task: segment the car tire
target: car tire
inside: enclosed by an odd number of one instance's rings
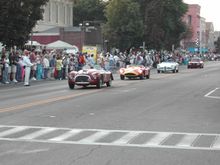
[[[111,79],[106,83],[107,87],[110,87],[112,84],[112,80]]]
[[[102,78],[100,77],[97,81],[96,87],[99,89],[101,88],[102,82]]]
[[[74,89],[75,85],[76,84],[73,84],[69,83],[69,87],[70,89]]]
[[[160,70],[157,70],[157,73],[160,73]]]
[[[120,75],[120,79],[123,80],[125,79],[125,76],[124,75]]]
[[[146,75],[146,79],[149,79],[150,77],[150,72]]]
[[[176,71],[176,69],[175,69],[171,72],[175,73]]]
[[[139,76],[140,80],[143,80],[144,79],[144,75],[143,74]]]
[[[177,69],[176,72],[177,73],[180,71]]]

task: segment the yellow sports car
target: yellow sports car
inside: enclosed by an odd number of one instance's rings
[[[134,78],[138,78],[143,79],[146,77],[148,80],[150,77],[150,68],[148,67],[146,67],[142,65],[127,65],[127,67],[126,68],[122,68],[118,71],[120,72],[120,76],[121,80],[124,80],[125,78],[126,77],[130,79]]]

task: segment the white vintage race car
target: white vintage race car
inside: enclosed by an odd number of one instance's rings
[[[165,72],[169,72],[178,73],[179,71],[179,64],[172,59],[168,59],[168,60],[158,64],[157,67],[157,71],[158,73]]]

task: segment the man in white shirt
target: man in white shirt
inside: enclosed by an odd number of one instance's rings
[[[24,51],[23,61],[25,68],[25,77],[24,86],[30,86],[29,80],[30,78],[31,65],[32,67],[33,65],[30,60],[29,55],[29,51],[25,50]]]

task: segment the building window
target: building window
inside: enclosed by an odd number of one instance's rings
[[[57,3],[55,6],[55,11],[56,17],[55,21],[56,19],[56,23],[58,23],[59,19],[59,7]]]
[[[190,15],[188,15],[187,20],[187,24],[190,25],[192,24],[192,16]]]
[[[65,14],[63,16],[64,24],[66,24],[66,6],[64,6],[64,10],[63,14]]]
[[[48,12],[49,22],[51,22],[51,3],[49,3],[48,6]]]

